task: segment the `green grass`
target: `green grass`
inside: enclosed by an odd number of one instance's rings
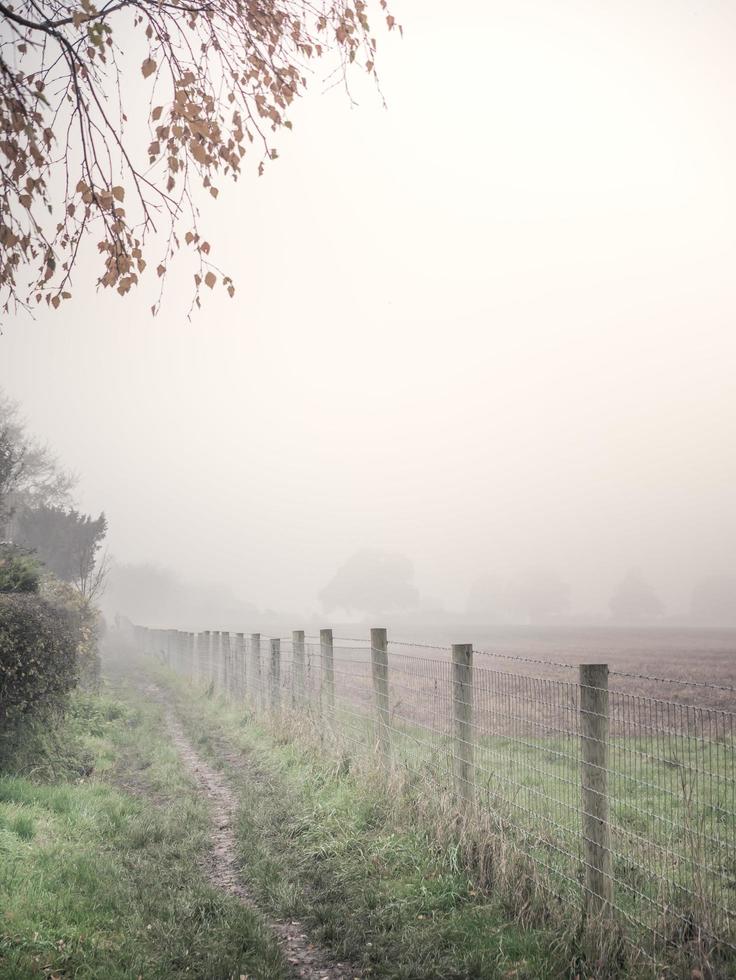
[[[736,960],[727,944],[736,945],[736,917],[733,913],[736,890],[736,822],[733,793],[736,746],[731,738],[711,742],[688,735],[664,733],[650,736],[612,737],[609,752],[609,786],[615,899],[619,921],[632,947],[671,959],[669,946],[681,946],[702,926],[704,952],[717,958],[724,975],[736,976]],[[583,845],[580,743],[574,732],[566,737],[540,736],[531,726],[514,737],[478,735],[474,745],[475,792],[479,812],[495,815],[498,837],[532,859],[540,880],[571,909],[583,903]],[[391,729],[391,753],[394,767],[404,773],[404,782],[421,784],[427,797],[447,795],[452,790],[454,741],[444,731],[394,718]],[[329,724],[353,756],[366,755],[377,742],[371,703],[361,711],[338,707]],[[697,963],[702,951],[690,949]]]
[[[583,936],[579,745],[577,739],[485,737],[476,748],[479,826],[453,825],[452,744],[448,737],[394,720],[392,735],[393,776],[389,790],[376,779],[374,721],[339,708],[332,724],[319,723],[319,714],[296,719],[285,700],[279,722],[269,729],[269,716],[244,712],[178,682],[194,730],[216,759],[218,737],[239,745],[251,771],[244,792],[252,826],[244,825],[245,840],[254,840],[253,865],[262,858],[285,863],[278,889],[264,888],[264,899],[274,908],[294,912],[286,901],[290,896],[344,954],[360,957],[365,923],[385,922],[396,943],[371,945],[372,956],[398,965],[389,969],[368,960],[376,976],[497,976],[517,969],[518,975],[563,976],[569,969],[580,976],[681,976],[736,977],[736,955],[711,941],[712,934],[730,937],[734,924],[728,916],[736,886],[732,857],[733,821],[724,823],[722,811],[733,806],[722,786],[733,774],[734,746],[730,742],[703,749],[694,739],[614,738],[609,760],[617,918],[601,932]],[[432,856],[433,871],[415,861],[419,877],[412,883],[398,864],[396,886],[375,883],[375,869],[383,867],[386,834],[393,849]],[[450,964],[443,958],[444,930],[468,927],[480,907],[490,950],[468,930]],[[451,900],[443,916],[420,905],[430,892],[426,881],[446,881],[448,867],[452,875]],[[403,906],[419,946],[433,945],[437,973],[415,967],[412,938],[404,936]],[[715,775],[708,788],[700,781],[687,785],[688,768],[709,770]],[[366,810],[375,816],[367,831],[359,819]],[[699,924],[716,931],[696,941]],[[346,906],[360,911],[346,919]],[[498,957],[508,948],[509,965]],[[509,927],[509,919],[531,928]],[[602,950],[604,966],[594,962]],[[324,814],[336,816],[328,826]]]
[[[241,712],[215,699],[204,697],[163,674],[175,688],[179,712],[196,748],[226,771],[242,801],[239,835],[242,858],[258,901],[276,917],[296,917],[306,924],[315,940],[330,947],[337,959],[347,959],[367,976],[395,980],[454,980],[506,978],[554,978],[574,975],[575,956],[551,924],[521,927],[503,897],[480,891],[451,843],[441,846],[410,810],[397,809],[396,800],[375,783],[369,785],[304,748],[274,737]]]
[[[208,814],[162,732],[161,708],[124,689],[115,696],[77,694],[67,724],[67,761],[75,752],[88,775],[42,781],[6,772],[0,776],[0,976],[5,980],[45,977],[113,978],[238,977],[243,974],[264,980],[279,980],[286,975],[280,951],[264,922],[234,899],[212,889],[200,873],[200,860],[207,846]]]

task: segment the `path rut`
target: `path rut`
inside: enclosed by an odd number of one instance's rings
[[[205,870],[210,883],[215,887],[236,897],[247,907],[260,912],[253,896],[243,879],[237,856],[237,843],[233,825],[238,809],[237,799],[224,777],[200,756],[189,741],[180,722],[172,710],[167,710],[167,724],[172,740],[182,760],[196,781],[201,793],[208,801],[212,817],[211,849],[206,859]],[[324,949],[310,942],[301,923],[296,920],[268,922],[280,943],[292,977],[301,980],[360,980],[360,975],[350,965],[333,960]]]

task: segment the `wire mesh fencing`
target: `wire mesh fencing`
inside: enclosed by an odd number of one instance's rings
[[[270,720],[297,719],[325,743],[326,735],[390,773],[404,772],[428,793],[451,798],[458,814],[482,817],[486,832],[523,857],[553,901],[566,910],[576,908],[583,919],[615,924],[631,945],[656,961],[669,950],[687,947],[733,959],[736,949],[736,745],[734,741],[734,690],[723,686],[609,670],[606,664],[570,665],[477,651],[467,644],[442,647],[389,641],[385,630],[372,630],[369,638],[338,638],[328,629],[313,637],[298,630],[287,638],[224,632],[187,633],[136,628],[138,647],[159,656],[186,678]]]

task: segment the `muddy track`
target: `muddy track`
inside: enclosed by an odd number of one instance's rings
[[[190,742],[173,710],[169,707],[166,714],[167,724],[173,743],[185,765],[194,778],[202,795],[208,802],[212,818],[211,848],[205,862],[205,870],[210,883],[215,887],[236,897],[245,905],[262,915],[253,896],[243,878],[237,856],[237,843],[233,825],[237,814],[238,802],[223,775],[213,768],[199,755]],[[334,961],[325,950],[309,942],[304,929],[298,921],[272,921],[268,922],[279,940],[292,977],[302,980],[359,980],[360,974],[347,964]],[[157,700],[164,700],[161,690],[156,689]]]

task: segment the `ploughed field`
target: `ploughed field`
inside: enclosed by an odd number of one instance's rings
[[[499,833],[533,861],[542,878],[568,900],[579,899],[584,851],[580,787],[583,751],[578,663],[607,663],[610,669],[608,707],[608,784],[615,905],[641,943],[650,948],[680,942],[695,928],[707,944],[734,941],[736,898],[736,694],[736,630],[654,629],[498,629],[474,633],[473,720],[464,737],[470,742],[470,792],[499,824]],[[448,643],[471,637],[424,633],[422,644],[389,638],[388,701],[391,755],[418,779],[441,795],[456,782],[458,757],[464,753],[454,723],[458,690],[454,684]],[[369,643],[340,641],[335,630],[335,708],[330,723],[354,748],[380,744]],[[325,707],[319,644],[307,648],[307,687],[312,705]],[[284,651],[282,683],[291,688],[289,645]]]

